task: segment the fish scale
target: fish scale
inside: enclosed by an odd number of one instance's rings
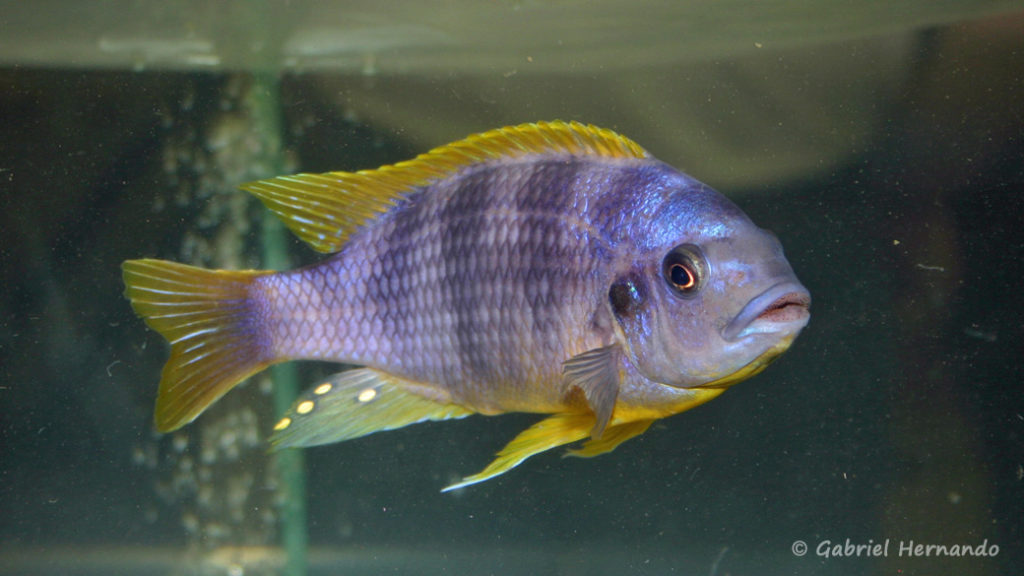
[[[651,422],[709,401],[733,384],[757,373],[788,348],[808,319],[809,295],[793,274],[776,238],[757,227],[733,204],[709,187],[655,159],[630,140],[606,130],[576,123],[550,122],[502,128],[437,148],[412,160],[373,170],[285,176],[243,185],[314,249],[334,255],[308,267],[286,272],[206,270],[158,260],[134,260],[123,263],[126,293],[137,313],[171,342],[171,354],[162,374],[155,413],[156,428],[166,431],[185,425],[242,380],[272,364],[293,359],[325,360],[358,365],[313,385],[278,422],[271,441],[282,448],[342,441],[419,422],[516,411],[550,414],[514,438],[484,470],[445,489],[459,488],[502,474],[535,453],[583,439],[586,443],[569,454],[589,457],[609,451],[649,428]]]

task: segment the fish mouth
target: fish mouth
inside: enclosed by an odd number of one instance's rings
[[[809,321],[810,293],[801,285],[794,282],[784,282],[773,286],[752,299],[722,331],[722,335],[726,340],[733,341],[754,333],[766,333],[799,330]]]

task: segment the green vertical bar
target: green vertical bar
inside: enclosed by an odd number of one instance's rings
[[[307,572],[307,550],[308,546],[306,496],[303,454],[301,450],[289,449],[275,453],[283,497],[280,512],[281,539],[287,557],[283,574],[287,576],[304,576]],[[269,72],[256,72],[254,76],[250,96],[250,108],[253,123],[261,137],[266,151],[264,162],[269,176],[281,174],[284,163],[281,149],[282,123],[280,117],[279,81],[276,74]],[[287,249],[287,232],[279,220],[269,211],[264,211],[262,242],[262,257],[265,269],[284,270],[291,267]],[[289,407],[298,394],[297,373],[293,362],[272,367],[274,413],[280,417]]]

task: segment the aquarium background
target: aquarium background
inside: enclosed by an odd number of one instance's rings
[[[794,574],[1012,574],[1023,564],[1024,410],[1022,387],[1024,212],[1024,7],[1014,2],[893,2],[863,7],[837,2],[529,2],[361,3],[357,2],[171,3],[0,3],[0,575],[12,574]],[[311,385],[337,367],[312,363],[254,378],[188,427],[164,437],[151,430],[152,405],[167,347],[133,315],[122,295],[119,265],[127,258],[156,257],[226,267],[296,266],[320,257],[283,232],[237,184],[289,171],[355,170],[398,161],[472,133],[510,124],[549,119],[578,120],[618,130],[664,160],[723,192],[783,241],[789,260],[814,297],[811,322],[789,352],[762,374],[697,409],[659,422],[646,434],[593,461],[539,454],[505,476],[447,495],[440,488],[486,465],[495,451],[539,417],[521,414],[426,424],[284,456],[268,453],[265,443],[283,390]],[[964,558],[898,554],[909,543],[972,546],[990,555]],[[888,555],[843,553],[845,542],[889,545]]]

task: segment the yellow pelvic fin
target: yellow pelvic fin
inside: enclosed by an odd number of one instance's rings
[[[462,140],[436,148],[411,160],[371,170],[292,175],[243,184],[241,188],[254,194],[298,236],[318,251],[327,253],[339,251],[352,232],[391,208],[417,189],[450,176],[469,166],[490,161],[545,154],[561,154],[618,158],[647,158],[647,152],[634,142],[612,131],[575,122],[552,121],[506,127],[470,136]]]
[[[624,442],[645,432],[654,421],[695,407],[720,395],[725,388],[702,389],[698,387],[667,409],[653,409],[642,406],[633,406],[620,402],[615,406],[612,418],[600,436],[593,435],[597,418],[594,412],[576,412],[555,414],[535,424],[521,433],[500,451],[493,462],[479,473],[465,478],[443,489],[444,492],[482,482],[507,472],[531,456],[558,446],[570,443],[590,437],[580,448],[568,451],[565,456],[582,457],[592,457],[612,451]]]
[[[423,421],[460,418],[470,415],[472,411],[457,405],[432,400],[413,392],[417,385],[404,382],[379,371],[367,368],[361,368],[334,374],[304,393],[277,424],[270,442],[276,447],[306,447],[344,441],[384,430],[395,429]]]
[[[264,349],[249,301],[249,286],[255,278],[273,272],[208,270],[167,261],[144,259],[125,261],[122,266],[125,294],[137,314],[171,343],[171,352],[162,372],[154,418],[157,429],[163,432],[172,431],[190,422],[238,383],[275,362]]]
[[[478,474],[466,477],[460,481],[444,488],[443,493],[487,480],[507,472],[531,456],[558,446],[577,441],[589,436],[595,421],[594,414],[587,413],[564,413],[551,416],[535,424],[518,435],[498,453],[496,459]]]
[[[624,442],[645,432],[655,420],[639,420],[609,427],[605,430],[603,436],[592,438],[583,444],[582,448],[567,450],[565,457],[580,457],[589,458],[612,451]]]

